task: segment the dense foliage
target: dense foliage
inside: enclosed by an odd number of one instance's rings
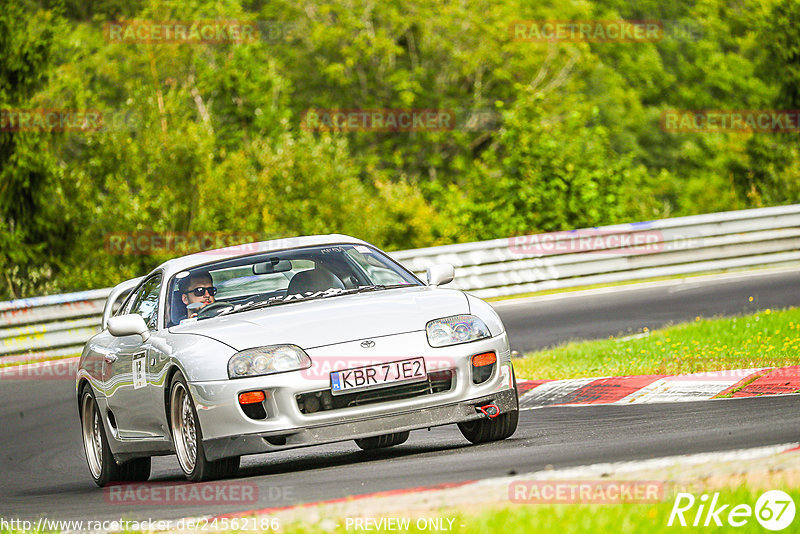
[[[166,256],[110,254],[102,248],[107,234],[137,232],[251,232],[266,237],[335,232],[353,234],[391,250],[799,201],[800,159],[796,133],[674,133],[660,128],[661,112],[668,109],[800,109],[800,4],[794,0],[594,0],[589,2],[346,0],[185,0],[0,0],[0,109],[97,109],[104,115],[100,131],[0,131],[0,299],[105,286],[146,272]],[[200,44],[129,43],[110,40],[103,32],[105,22],[135,19],[159,21],[234,20],[256,22],[265,32],[254,42]],[[302,128],[303,114],[310,109],[451,109],[459,119],[454,129],[439,131],[316,131]],[[518,20],[616,20],[659,20],[664,25],[664,38],[653,42],[528,42],[515,40],[509,29]],[[473,116],[488,116],[493,119],[474,128]]]

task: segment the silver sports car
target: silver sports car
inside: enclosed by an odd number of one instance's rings
[[[117,481],[140,481],[149,478],[151,456],[175,454],[188,480],[198,481],[235,476],[241,456],[352,439],[363,450],[402,444],[413,430],[455,423],[468,441],[479,443],[505,439],[514,433],[518,419],[518,403],[507,335],[499,317],[487,303],[464,292],[439,287],[453,280],[454,268],[444,263],[428,268],[426,285],[378,248],[344,234],[276,240],[205,252],[169,260],[144,277],[124,282],[113,289],[105,306],[102,331],[88,341],[82,353],[76,385],[83,440],[90,473],[98,486]]]

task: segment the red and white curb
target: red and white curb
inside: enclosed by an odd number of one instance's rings
[[[517,387],[519,392],[521,410],[550,406],[609,404],[618,405],[693,401],[729,397],[733,398],[796,393],[800,392],[800,365],[777,368],[761,368],[710,372],[676,375],[644,375],[556,380],[517,380]],[[75,380],[79,359],[75,357],[0,368],[0,380]]]
[[[800,392],[800,366],[776,368],[762,368],[698,373],[678,375],[647,375],[557,380],[518,380],[521,409],[527,409],[550,406],[588,405],[593,404],[634,404],[693,401],[729,397],[746,397],[795,393]]]

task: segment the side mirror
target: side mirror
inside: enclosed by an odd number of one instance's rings
[[[454,279],[454,266],[451,264],[437,264],[428,268],[426,272],[427,276],[428,286],[435,287],[449,283]]]
[[[108,297],[104,307],[101,325],[103,329],[107,328],[107,323],[112,314],[115,310],[114,308],[116,303],[122,304],[123,299],[129,292],[137,287],[144,277],[139,277],[134,279],[128,280],[121,283],[114,287]]]
[[[142,341],[146,342],[150,336],[149,330],[142,317],[137,314],[128,314],[109,318],[108,323],[108,329],[111,334],[116,337],[121,337],[133,335],[138,335],[142,337]]]

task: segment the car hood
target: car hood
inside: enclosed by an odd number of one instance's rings
[[[308,349],[355,340],[424,330],[427,322],[433,319],[470,312],[468,302],[462,291],[424,287],[414,287],[340,296],[302,302],[291,303],[178,325],[169,329],[172,334],[197,334],[218,340],[238,350],[273,344],[294,344],[304,349]]]

